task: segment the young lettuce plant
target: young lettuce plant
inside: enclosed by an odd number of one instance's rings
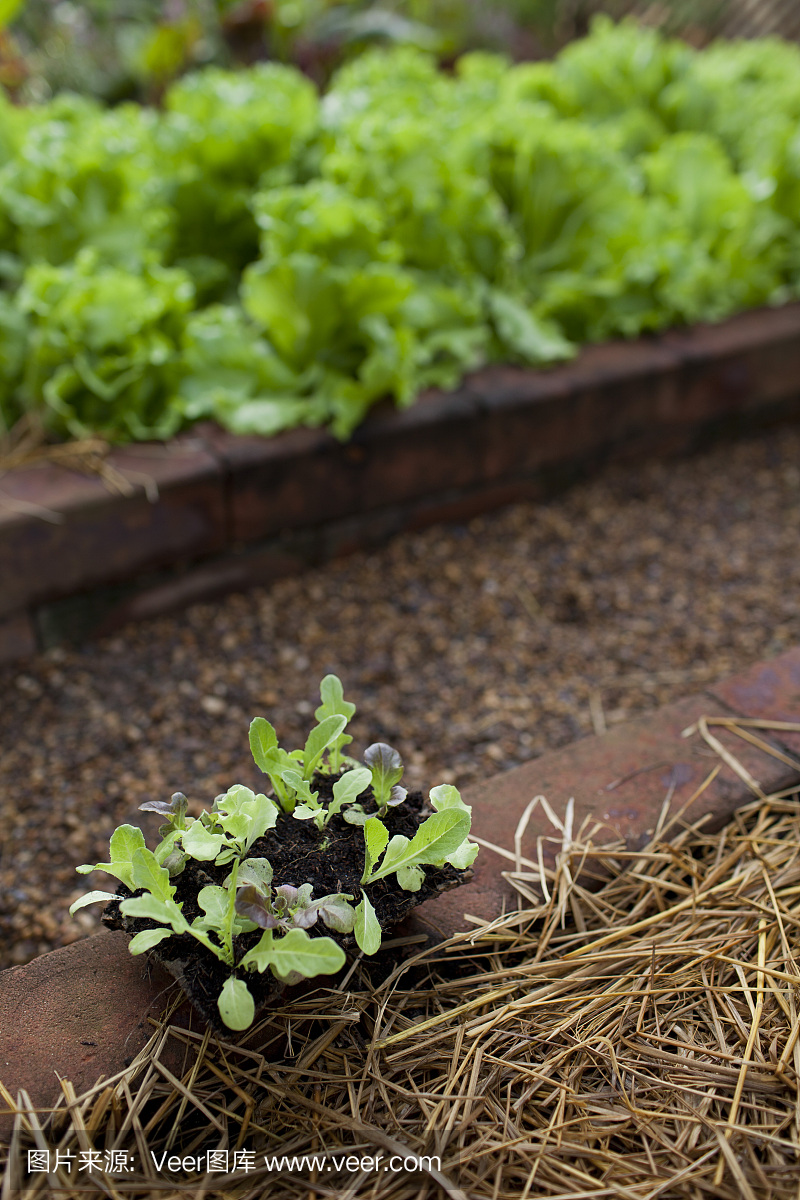
[[[404,768],[398,751],[385,743],[374,743],[364,752],[364,760],[369,771],[370,781],[379,817],[384,818],[389,808],[400,805],[407,797],[407,790],[399,785],[399,780],[402,776]],[[345,821],[357,825],[364,825],[368,818],[361,804],[352,804],[344,814]]]
[[[471,822],[471,807],[464,804],[457,789],[451,785],[441,785],[430,790],[430,800],[435,812],[423,822],[412,839],[399,834],[390,837],[389,832],[379,817],[371,817],[364,823],[365,867],[361,880],[362,898],[356,909],[354,932],[358,945],[367,954],[375,953],[380,946],[381,928],[365,888],[393,874],[402,890],[417,892],[423,884],[425,865],[441,867],[446,863],[463,870],[474,862],[480,846],[467,840]]]
[[[293,815],[296,819],[305,820],[314,819],[318,829],[323,830],[332,817],[340,812],[343,808],[355,805],[357,797],[363,793],[371,783],[371,772],[365,768],[356,768],[341,775],[333,784],[333,797],[327,807],[320,803],[317,793],[310,793],[303,797],[304,802],[296,805]]]
[[[282,983],[338,971],[345,962],[344,952],[330,937],[309,937],[305,930],[319,917],[335,926],[348,923],[346,897],[330,896],[315,904],[309,890],[281,894],[277,912],[278,924],[267,929],[260,942],[236,964],[235,938],[260,926],[236,906],[239,886],[248,898],[255,893],[268,898],[273,869],[267,859],[244,859],[254,842],[277,821],[278,809],[270,799],[238,785],[216,799],[212,811],[187,820],[182,804],[173,799],[172,818],[155,853],[146,848],[142,831],[130,825],[120,826],[110,838],[110,862],[78,867],[80,874],[102,869],[120,880],[130,891],[143,893],[121,900],[119,909],[125,916],[153,920],[160,928],[143,930],[132,938],[129,948],[134,955],[149,950],[174,934],[189,934],[231,970],[217,1001],[222,1022],[235,1031],[247,1028],[254,1020],[255,1002],[247,984],[235,974],[237,970],[262,972],[268,968]],[[189,923],[183,912],[183,905],[175,900],[176,886],[171,883],[167,861],[177,853],[182,859],[173,873],[189,859],[232,865],[223,886],[207,885],[196,896],[202,914]],[[70,914],[95,901],[117,899],[111,892],[93,891],[72,904]]]
[[[308,783],[320,765],[325,752],[339,744],[347,722],[347,716],[343,714],[333,714],[323,718],[309,735],[304,750],[286,751],[279,747],[277,735],[272,725],[262,717],[255,718],[250,725],[250,747],[257,766],[269,776],[275,794],[284,812],[293,813],[298,797],[295,776]]]

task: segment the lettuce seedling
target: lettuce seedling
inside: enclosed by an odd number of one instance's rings
[[[406,789],[398,786],[404,769],[400,754],[388,744],[379,742],[369,746],[364,754],[364,761],[370,770],[374,798],[380,815],[384,815],[388,807],[398,805],[404,801],[407,795]]]
[[[346,723],[350,721],[356,712],[356,705],[344,699],[342,684],[336,675],[328,674],[322,680],[320,686],[320,696],[322,703],[315,711],[315,717],[319,723],[331,716],[344,716]],[[330,769],[333,774],[338,774],[342,764],[342,748],[352,742],[352,737],[342,732],[331,744],[329,751]]]
[[[211,809],[190,817],[186,797],[177,791],[168,802],[148,802],[140,807],[164,818],[156,850],[147,849],[141,830],[125,824],[111,834],[109,862],[78,867],[80,874],[100,869],[116,877],[130,895],[94,890],[73,903],[70,914],[92,902],[117,900],[123,917],[149,923],[130,940],[130,952],[139,954],[174,936],[192,938],[229,970],[216,1004],[222,1021],[232,1030],[246,1029],[255,1017],[255,998],[247,982],[248,974],[268,971],[283,984],[337,971],[345,963],[344,951],[334,938],[310,930],[321,923],[341,939],[352,934],[360,950],[369,956],[380,950],[384,915],[396,911],[396,894],[387,906],[389,876],[406,892],[419,892],[425,880],[425,867],[466,869],[474,860],[479,848],[468,840],[471,812],[455,787],[445,784],[430,791],[431,814],[419,825],[419,817],[390,819],[390,812],[408,796],[399,783],[404,768],[398,752],[383,742],[369,746],[362,766],[342,753],[351,738],[343,732],[356,707],[344,700],[340,681],[331,674],[322,680],[317,720],[302,750],[282,750],[273,726],[259,716],[250,726],[250,743],[256,763],[270,778],[276,799],[237,784],[215,798]],[[338,871],[358,896],[339,890],[315,899],[311,882],[273,884],[273,864],[268,858],[253,856],[259,839],[272,830],[271,839],[284,880],[305,852],[313,857],[314,879],[328,879],[327,887],[343,888]],[[364,868],[359,883],[360,834],[337,828],[335,866],[325,858],[335,834],[325,831],[336,815],[363,828]],[[314,823],[317,833],[294,830],[285,842],[287,817]],[[197,914],[189,921],[177,892],[182,896],[196,894]],[[416,830],[413,837],[389,833],[393,819],[398,827]],[[174,881],[191,864],[190,872],[177,886]]]
[[[365,869],[361,880],[362,888],[394,873],[401,888],[414,892],[419,890],[424,878],[423,865],[442,867],[446,862],[461,868],[472,864],[478,852],[478,845],[469,843],[468,837],[471,821],[471,808],[464,804],[457,789],[449,785],[443,785],[430,792],[432,805],[437,810],[422,823],[412,839],[399,834],[390,839],[388,831],[378,816],[369,818],[364,825],[365,851]]]
[[[314,903],[309,884],[303,889],[277,889],[278,907],[269,904],[272,869],[267,859],[244,859],[254,842],[275,824],[279,810],[271,800],[238,784],[216,799],[212,810],[195,819],[181,815],[185,827],[177,829],[170,823],[155,854],[145,847],[143,831],[125,824],[110,839],[110,862],[78,867],[80,874],[99,869],[116,876],[130,891],[143,893],[121,900],[119,909],[125,916],[153,921],[161,928],[143,930],[132,938],[129,948],[134,955],[151,949],[174,934],[192,936],[232,971],[218,998],[218,1009],[225,1024],[235,1030],[247,1028],[254,1018],[255,1002],[246,984],[234,972],[270,969],[283,982],[338,970],[345,962],[344,952],[331,938],[309,937],[305,930],[321,918],[335,928],[355,920],[344,896],[328,896]],[[202,888],[196,897],[202,914],[189,923],[177,901],[168,867],[158,859],[178,852],[197,861],[212,861],[218,866],[231,862],[231,870],[223,886],[211,885]],[[271,911],[278,924],[268,929],[269,945],[260,943],[237,963],[234,942],[239,935],[257,928],[261,922],[251,918],[257,896],[264,898],[263,908]],[[70,907],[70,915],[89,903],[118,898],[107,892],[92,891]],[[245,900],[241,908],[237,905],[240,871]],[[290,947],[281,944],[290,937]]]
[[[287,772],[296,773],[305,783],[312,779],[315,771],[320,767],[323,755],[339,741],[347,722],[347,716],[334,714],[323,719],[310,733],[304,749],[287,752],[279,747],[276,731],[264,717],[255,718],[250,725],[250,746],[256,765],[269,776],[275,794],[285,812],[290,813],[294,811],[298,796],[297,789],[287,777]],[[298,763],[302,763],[302,769],[298,771]]]
[[[367,768],[356,768],[341,775],[333,784],[333,798],[326,807],[319,802],[318,793],[311,793],[303,798],[304,802],[296,806],[293,814],[296,819],[305,820],[314,819],[318,829],[323,829],[334,815],[338,814],[345,807],[354,807],[357,798],[369,787],[371,776]]]

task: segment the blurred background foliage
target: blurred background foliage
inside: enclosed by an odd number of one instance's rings
[[[765,34],[798,35],[800,22],[793,0],[764,0],[755,7],[746,0],[499,0],[301,0],[43,0],[0,0],[0,81],[18,102],[40,102],[65,89],[91,95],[113,104],[130,99],[156,103],[169,83],[187,71],[208,64],[228,66],[272,59],[296,64],[320,85],[326,83],[333,70],[353,54],[374,42],[407,43],[435,52],[445,65],[465,50],[484,49],[504,52],[517,61],[547,57],[568,41],[587,32],[591,17],[600,10],[617,19],[631,13],[642,21],[701,46],[718,33],[749,36]]]

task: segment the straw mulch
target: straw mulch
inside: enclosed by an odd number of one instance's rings
[[[237,1042],[183,1031],[163,1016],[146,1048],[123,1074],[79,1097],[64,1083],[64,1100],[53,1113],[36,1115],[21,1092],[2,1196],[72,1195],[247,1197],[473,1197],[477,1200],[523,1200],[527,1197],[748,1198],[800,1197],[800,992],[800,798],[793,794],[757,799],[720,833],[711,836],[664,810],[652,842],[639,853],[605,845],[596,827],[570,834],[570,816],[551,815],[558,854],[554,871],[520,859],[510,874],[525,907],[489,925],[480,924],[438,949],[418,952],[376,985],[358,961],[344,982],[273,1014]],[[24,1151],[36,1148],[128,1150],[136,1169],[123,1174],[21,1174]],[[252,1170],[241,1160],[226,1174],[174,1174],[155,1168],[149,1152],[193,1154],[214,1149],[255,1150]],[[352,1170],[324,1155],[436,1155],[418,1171]],[[263,1163],[264,1154],[323,1156],[320,1165],[273,1173]],[[160,1062],[171,1038],[185,1045],[185,1069],[180,1080]]]

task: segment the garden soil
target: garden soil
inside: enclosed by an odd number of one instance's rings
[[[108,879],[78,877],[74,865],[105,860],[110,832],[121,822],[147,823],[137,805],[184,791],[195,813],[234,782],[263,790],[264,779],[252,762],[246,733],[251,716],[264,715],[276,726],[283,745],[303,743],[318,700],[317,683],[328,671],[339,675],[358,710],[351,727],[354,755],[378,739],[397,746],[406,762],[405,785],[466,784],[675,699],[800,641],[800,432],[785,428],[690,459],[616,467],[545,504],[514,506],[463,524],[404,535],[377,551],[338,560],[304,576],[133,627],[77,650],[54,650],[27,664],[0,668],[0,967],[20,963],[99,928],[100,906],[67,917],[67,905],[91,886],[108,886]]]

